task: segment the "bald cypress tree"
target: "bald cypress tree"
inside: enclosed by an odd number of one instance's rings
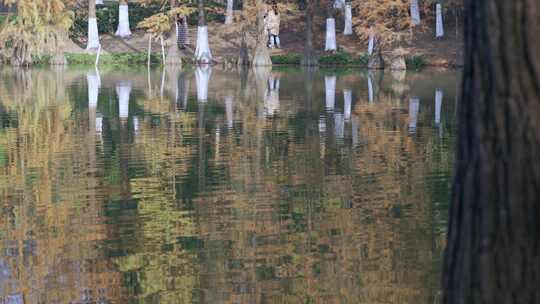
[[[459,111],[459,134],[456,171],[450,214],[448,241],[443,274],[444,302],[449,304],[458,303],[540,303],[540,80],[540,39],[537,34],[540,30],[540,2],[533,0],[465,0],[465,66],[462,86],[462,100]]]

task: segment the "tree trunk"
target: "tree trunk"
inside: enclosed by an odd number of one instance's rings
[[[206,24],[205,14],[204,9],[204,0],[198,0],[198,10],[199,14],[198,19],[197,44],[196,48],[195,55],[197,62],[204,64],[208,64],[212,62],[212,55],[209,47],[208,36],[208,28]]]
[[[304,66],[314,66],[318,65],[318,60],[314,48],[314,42],[313,23],[314,9],[314,5],[313,1],[308,1],[305,14],[306,14],[306,42],[303,56],[301,64]]]
[[[234,13],[233,12],[233,0],[227,0],[226,3],[226,13],[225,24],[232,24],[233,22]]]
[[[22,66],[27,67],[33,64],[31,54],[29,48],[26,44],[22,45],[14,48],[12,55],[11,61],[11,65],[16,66]]]
[[[442,3],[437,3],[436,6],[436,38],[440,38],[444,37],[444,23],[442,9]]]
[[[128,1],[126,0],[120,0],[119,3],[119,21],[117,30],[115,34],[116,36],[123,37],[128,37],[132,34],[130,30],[129,18],[129,14]]]
[[[96,0],[89,0],[88,13],[88,17],[91,18],[96,18]]]
[[[411,25],[414,26],[420,25],[421,21],[420,13],[419,8],[418,0],[410,0],[410,5],[411,21]]]
[[[448,240],[443,273],[444,303],[540,303],[540,213],[540,39],[536,36],[540,29],[540,2],[532,0],[465,0],[465,63],[459,112],[457,160],[448,233]]]
[[[204,0],[198,0],[198,26],[205,26],[206,24],[205,14],[204,9]]]
[[[252,62],[252,66],[271,66],[272,64],[270,56],[267,45],[267,36],[265,32],[264,17],[264,4],[262,0],[256,0],[257,16],[257,37],[255,49]]]
[[[248,11],[247,13],[248,6],[247,4],[248,0],[243,0],[242,3],[242,28],[240,45],[238,62],[237,63],[238,65],[245,66],[250,64],[249,58],[249,54],[247,42],[248,26]]]
[[[352,8],[351,3],[347,2],[345,5],[344,11],[345,11],[344,15],[345,21],[344,30],[343,34],[346,35],[351,35],[353,34],[352,27]]]
[[[98,27],[96,15],[96,0],[89,0],[88,15],[88,40],[86,50],[95,50],[99,49],[100,45]]]
[[[336,37],[335,22],[334,13],[334,9],[332,4],[331,3],[327,9],[326,30],[326,34],[325,51],[335,52],[337,49]]]
[[[173,21],[171,27],[168,40],[166,44],[168,45],[166,58],[165,59],[165,65],[170,66],[182,66],[182,54],[178,47],[177,38],[178,40],[177,25],[176,16],[172,16]],[[177,6],[177,0],[170,0],[171,11]]]

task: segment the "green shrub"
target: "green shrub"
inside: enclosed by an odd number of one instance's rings
[[[0,25],[1,25],[6,21],[7,17],[6,15],[0,15]],[[13,16],[10,16],[9,20],[12,21],[16,19],[16,15],[11,15]]]
[[[99,64],[120,65],[136,65],[147,64],[147,53],[115,53],[111,54],[101,54]],[[95,64],[96,54],[85,54],[67,53],[66,58],[69,64]],[[161,64],[161,56],[158,54],[151,54],[151,64]]]
[[[411,55],[413,56],[408,56],[405,58],[406,62],[407,69],[412,70],[419,70],[426,66],[427,62],[426,58],[422,55]]]
[[[302,55],[300,54],[294,53],[290,53],[292,54],[277,55],[271,56],[272,63],[274,64],[278,64],[289,65],[287,64],[293,65],[297,65],[301,63]]]
[[[368,67],[367,66],[369,62],[369,55],[365,54],[362,54],[355,58],[354,57],[353,64],[355,65],[364,66]]]
[[[324,65],[346,65],[351,64],[353,60],[351,55],[343,52],[339,52],[337,53],[324,55],[319,58],[319,64]]]
[[[343,52],[339,52],[337,53],[324,55],[319,58],[319,64],[324,65],[348,65],[363,66],[367,66],[369,59],[368,54],[364,54],[354,57],[356,56]]]
[[[39,55],[32,55],[32,61],[34,65],[38,65],[39,66],[44,65],[48,65],[50,60],[52,57],[52,55],[48,54],[43,54]]]

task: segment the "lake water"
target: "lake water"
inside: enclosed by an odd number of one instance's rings
[[[439,287],[454,159],[458,71],[391,72],[346,70],[259,69],[248,73],[217,68],[179,71],[112,68],[98,70],[87,68],[17,70],[0,68],[0,303],[250,303],[435,303],[440,297]]]

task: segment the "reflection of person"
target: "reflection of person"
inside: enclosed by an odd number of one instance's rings
[[[279,78],[271,75],[268,80],[268,85],[264,100],[264,111],[266,116],[272,116],[278,113],[280,105],[279,94],[280,82]]]
[[[266,16],[266,27],[268,32],[269,38],[269,48],[275,47],[280,48],[279,30],[280,24],[280,15],[278,10],[277,3],[275,1],[272,3],[272,7],[268,12]]]
[[[176,18],[176,26],[177,40],[178,48],[181,49],[185,49],[187,44],[187,21],[185,16],[178,14]]]

